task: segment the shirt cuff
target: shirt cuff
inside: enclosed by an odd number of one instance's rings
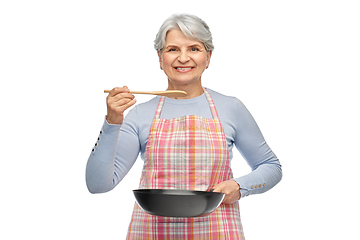
[[[117,137],[121,127],[121,123],[120,125],[113,124],[109,124],[106,119],[106,115],[104,121],[104,122],[96,142],[92,150],[92,155],[93,153],[94,155],[98,148],[104,141],[108,143],[109,141],[112,142],[116,142]],[[105,141],[104,139],[105,136]]]
[[[102,129],[102,131],[108,131],[119,130],[122,125],[122,123],[120,124],[111,124],[107,122],[106,117],[105,115],[103,126]]]
[[[245,178],[243,177],[239,177],[241,178],[233,179],[239,184],[240,188],[241,198],[248,196],[252,194],[256,194],[265,192],[266,190],[265,186],[266,186],[265,182],[251,182],[251,180],[249,181]]]

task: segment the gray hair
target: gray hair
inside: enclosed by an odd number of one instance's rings
[[[160,54],[165,46],[166,36],[169,31],[173,29],[177,29],[181,30],[186,37],[190,39],[198,41],[203,43],[207,52],[211,51],[215,48],[212,42],[212,36],[209,28],[207,24],[203,20],[196,16],[188,14],[175,14],[166,19],[162,25],[157,34],[154,43],[154,47]]]

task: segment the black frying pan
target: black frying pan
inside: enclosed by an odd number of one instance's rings
[[[146,212],[153,215],[169,217],[202,217],[211,214],[221,203],[225,195],[222,193],[207,191],[176,190],[154,189],[139,189],[137,190],[133,190],[136,200],[140,207]]]

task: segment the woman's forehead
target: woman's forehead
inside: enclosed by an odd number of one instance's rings
[[[172,45],[177,46],[187,45],[186,46],[198,45],[202,47],[204,47],[204,44],[199,41],[187,38],[183,33],[181,30],[175,29],[173,29],[169,31],[166,36],[165,47]]]

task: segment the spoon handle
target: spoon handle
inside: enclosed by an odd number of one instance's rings
[[[144,94],[157,95],[161,96],[176,97],[182,97],[187,96],[187,93],[183,91],[175,90],[167,90],[165,91],[130,91],[130,93],[135,94]],[[108,93],[112,90],[104,90],[104,93]]]

